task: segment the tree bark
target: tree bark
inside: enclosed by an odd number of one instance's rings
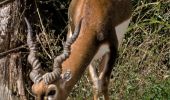
[[[21,62],[21,53],[19,53],[19,50],[15,49],[13,48],[16,48],[21,45],[20,44],[18,41],[18,36],[21,35],[21,30],[23,30],[23,27],[19,24],[21,24],[21,20],[22,18],[20,14],[20,4],[20,0],[1,0],[0,3],[0,100],[27,100],[25,94],[24,84],[23,77],[23,71]]]

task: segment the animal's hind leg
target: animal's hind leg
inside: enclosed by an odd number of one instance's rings
[[[106,66],[108,62],[109,58],[109,53],[106,53],[102,58],[100,65],[100,68],[102,68],[102,70],[100,74],[102,75],[99,76],[98,77],[98,73],[96,67],[95,67],[91,65],[93,64],[89,65],[89,71],[91,79],[93,83],[93,88],[94,100],[99,100],[100,96],[104,95],[105,100],[108,100],[109,98],[107,88],[108,87],[107,84],[109,82],[103,81],[105,78],[102,78],[103,76],[102,74],[105,74],[103,73],[105,69],[106,71],[107,69],[107,67]],[[100,76],[102,76],[102,77],[100,79]]]
[[[97,70],[91,63],[89,66],[89,70],[90,78],[92,82],[93,86],[93,90],[94,100],[98,100],[99,96],[99,88],[101,87],[99,81],[99,79],[97,74]]]
[[[104,54],[104,56],[102,58],[101,62],[99,66],[99,76],[98,74],[97,70],[96,72],[97,69],[91,65],[89,65],[89,71],[91,78],[91,79],[93,83],[94,99],[95,100],[99,100],[99,98],[102,94],[103,95],[105,100],[109,100],[108,88],[110,77],[113,67],[114,62],[116,57],[116,51],[117,53],[116,49],[112,49],[114,48],[110,49],[111,50],[113,51],[110,51]]]
[[[109,87],[110,76],[114,65],[117,53],[117,49],[113,47],[115,46],[113,45],[112,45],[108,48],[110,48],[110,52],[106,54],[108,59],[105,59],[105,61],[102,61],[101,65],[99,67],[99,74],[100,72],[99,76],[99,80],[101,80],[102,86],[102,93],[105,99],[105,100],[109,100],[108,85]]]

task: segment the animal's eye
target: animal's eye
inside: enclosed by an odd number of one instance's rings
[[[50,84],[46,92],[46,97],[47,95],[48,100],[56,100],[58,92],[58,90],[56,86],[56,85],[51,84],[51,86]]]
[[[56,90],[51,90],[50,92],[49,90],[48,96],[54,96],[56,94]]]

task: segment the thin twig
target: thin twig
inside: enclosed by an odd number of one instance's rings
[[[0,57],[6,55],[10,53],[21,49],[27,46],[28,45],[23,45],[9,50],[7,51],[5,51],[0,53]]]
[[[52,50],[51,48],[50,50],[50,45],[48,41],[50,39],[48,39],[46,34],[46,30],[43,24],[39,10],[37,4],[35,0],[35,4],[36,8],[39,18],[42,29],[42,32],[45,36],[46,42],[47,40],[48,47],[50,51],[50,52],[52,55],[53,57],[54,55],[54,54]],[[49,55],[47,51],[44,47],[45,52],[46,52],[50,59],[52,58],[50,54]],[[43,46],[43,45],[42,44],[42,46]]]
[[[42,47],[42,48],[49,58],[52,59],[52,58],[45,48],[44,48],[43,44],[40,39],[38,35],[36,35],[39,42]]]
[[[30,88],[29,90],[27,86],[26,88],[27,92],[33,97],[35,98],[35,96],[32,92],[31,94]]]
[[[0,2],[0,6],[4,5],[6,3],[11,1],[12,2],[14,0],[5,0]]]

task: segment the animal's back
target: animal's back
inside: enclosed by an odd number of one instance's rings
[[[72,0],[72,1],[69,8],[69,19],[72,32],[73,32],[76,25],[83,16],[84,24],[83,22],[85,30],[90,30],[91,32],[87,34],[96,34],[96,36],[100,38],[97,39],[101,40],[107,37],[110,37],[113,32],[111,31],[116,31],[116,35],[112,35],[117,37],[117,40],[116,38],[118,44],[121,43],[122,38],[129,23],[131,14],[131,9],[128,8],[131,8],[130,0]],[[106,36],[104,37],[101,36]]]

